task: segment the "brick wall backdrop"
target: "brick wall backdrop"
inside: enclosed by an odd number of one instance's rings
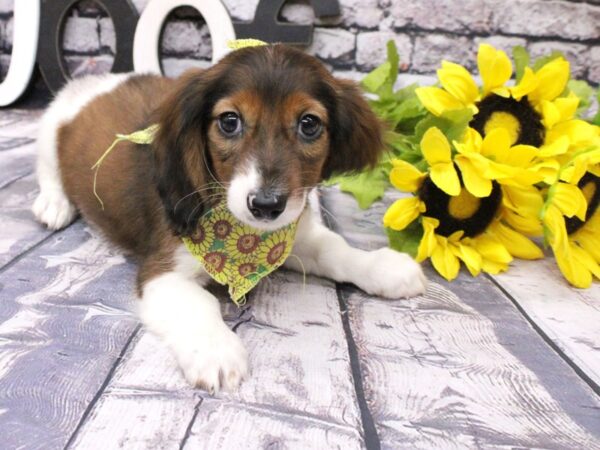
[[[307,51],[317,56],[336,71],[367,72],[381,62],[385,55],[385,41],[394,39],[400,51],[403,71],[420,74],[433,74],[442,58],[461,63],[474,70],[478,43],[485,41],[506,50],[515,45],[525,45],[534,57],[554,49],[562,51],[571,62],[575,76],[586,79],[595,84],[600,83],[600,0],[339,0],[342,12],[340,17],[323,21],[316,19],[306,0],[289,0],[281,12],[281,21],[315,24],[313,42]],[[110,18],[91,0],[83,0],[76,6],[68,20],[63,44],[71,72],[75,76],[85,73],[109,70],[114,52],[115,37]],[[204,21],[193,9],[179,8],[167,22],[162,44],[163,64],[168,75],[176,75],[187,67],[208,65],[211,53],[210,35]],[[12,48],[12,12],[14,0],[0,0],[0,69],[5,73]],[[251,20],[258,0],[223,0],[234,20]],[[149,0],[132,0],[140,12]]]

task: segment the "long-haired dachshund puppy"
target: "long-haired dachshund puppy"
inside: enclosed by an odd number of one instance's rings
[[[203,287],[210,278],[182,243],[182,237],[189,236],[200,218],[215,204],[215,186],[224,187],[227,207],[238,220],[259,230],[273,230],[298,221],[293,253],[300,258],[289,258],[284,266],[356,285],[370,294],[391,298],[414,296],[424,291],[426,282],[419,265],[408,256],[386,248],[370,252],[351,248],[341,237],[320,224],[307,207],[307,192],[332,174],[359,170],[375,164],[383,148],[381,125],[354,83],[335,79],[317,59],[282,44],[236,50],[208,70],[193,70],[174,80],[153,75],[121,74],[94,76],[72,81],[60,92],[43,117],[39,137],[38,179],[41,191],[32,208],[37,218],[51,229],[66,227],[79,213],[109,239],[134,256],[139,263],[138,284],[140,317],[146,327],[161,336],[174,352],[188,382],[211,391],[236,388],[247,373],[247,355],[240,339],[223,323],[218,300]],[[152,144],[138,145],[125,141],[103,162],[96,186],[105,208],[94,195],[92,166],[112,143],[116,133],[130,133],[158,123],[159,127]]]

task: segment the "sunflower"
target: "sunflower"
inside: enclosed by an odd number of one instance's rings
[[[188,237],[183,238],[184,242],[190,251],[194,254],[206,254],[211,248],[214,242],[214,235],[209,228],[207,230],[207,223],[199,222],[196,226],[192,234]]]
[[[498,130],[483,138],[474,130],[468,130],[462,141],[453,143],[459,153],[453,158],[450,142],[438,128],[432,127],[425,132],[420,144],[423,155],[429,166],[429,171],[425,174],[409,163],[401,160],[393,160],[390,180],[393,185],[402,191],[415,193],[417,195],[398,200],[392,204],[385,214],[383,220],[385,226],[393,230],[403,231],[420,216],[423,232],[417,254],[417,260],[422,261],[429,257],[437,271],[449,281],[457,276],[461,260],[473,276],[482,272],[497,273],[506,269],[514,256],[526,259],[536,259],[543,256],[541,250],[523,234],[512,226],[507,218],[516,215],[521,222],[531,227],[539,227],[538,210],[512,205],[515,195],[525,197],[531,193],[532,185],[544,178],[544,172],[536,164],[536,148],[523,148],[523,152],[513,151],[507,131]],[[543,203],[540,196],[539,207]],[[506,204],[514,206],[511,210]]]
[[[564,166],[556,182],[549,187],[541,215],[544,225],[545,239],[552,249],[559,268],[567,280],[574,286],[580,288],[589,288],[594,277],[600,280],[600,141],[597,146],[574,156],[569,163]]]
[[[547,62],[535,71],[529,67],[525,67],[522,76],[515,86],[506,86],[513,73],[512,64],[506,53],[486,44],[481,44],[478,50],[477,63],[482,80],[481,89],[477,84],[469,72],[462,66],[446,61],[442,61],[442,66],[437,72],[441,87],[422,87],[416,89],[416,94],[423,105],[435,116],[441,116],[450,111],[469,108],[474,114],[469,126],[484,136],[497,129],[508,130],[511,145],[526,145],[542,148],[544,155],[551,157],[566,153],[570,146],[580,145],[582,140],[579,136],[589,136],[589,124],[574,117],[579,103],[579,98],[572,93],[564,96],[570,76],[570,63],[561,56]]]
[[[274,232],[268,236],[261,248],[258,258],[261,263],[267,266],[272,266],[279,267],[287,258],[291,249],[293,242],[289,240],[288,233],[282,230]]]
[[[246,225],[234,227],[225,240],[225,247],[228,254],[235,260],[244,259],[244,256],[252,254],[259,246],[262,241],[262,239],[259,231],[252,228]]]

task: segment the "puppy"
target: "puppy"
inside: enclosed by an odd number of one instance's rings
[[[223,322],[218,300],[203,287],[210,278],[184,246],[181,237],[190,235],[201,216],[223,195],[233,216],[256,229],[274,230],[298,220],[293,253],[299,257],[289,259],[284,266],[356,285],[370,294],[391,298],[413,296],[425,291],[425,280],[419,266],[408,256],[386,248],[371,252],[351,248],[342,238],[320,224],[307,207],[307,192],[332,174],[359,170],[375,164],[383,148],[381,125],[354,83],[335,79],[315,58],[282,44],[236,50],[208,70],[192,70],[176,80],[151,75],[113,74],[84,78],[70,82],[49,107],[41,122],[37,173],[41,191],[33,206],[34,215],[51,230],[65,227],[79,213],[109,239],[134,256],[139,263],[138,284],[140,318],[147,328],[161,336],[173,351],[188,382],[212,392],[236,388],[247,373],[247,354],[239,338]],[[115,138],[115,133],[130,133],[156,123],[160,126],[152,144],[121,143],[105,160],[99,172],[96,189],[103,202],[103,209],[93,192],[93,173],[90,169]]]

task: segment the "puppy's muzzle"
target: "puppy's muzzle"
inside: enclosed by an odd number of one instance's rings
[[[255,218],[270,221],[274,220],[282,214],[285,209],[287,202],[287,195],[267,190],[260,190],[247,196],[247,207]]]

